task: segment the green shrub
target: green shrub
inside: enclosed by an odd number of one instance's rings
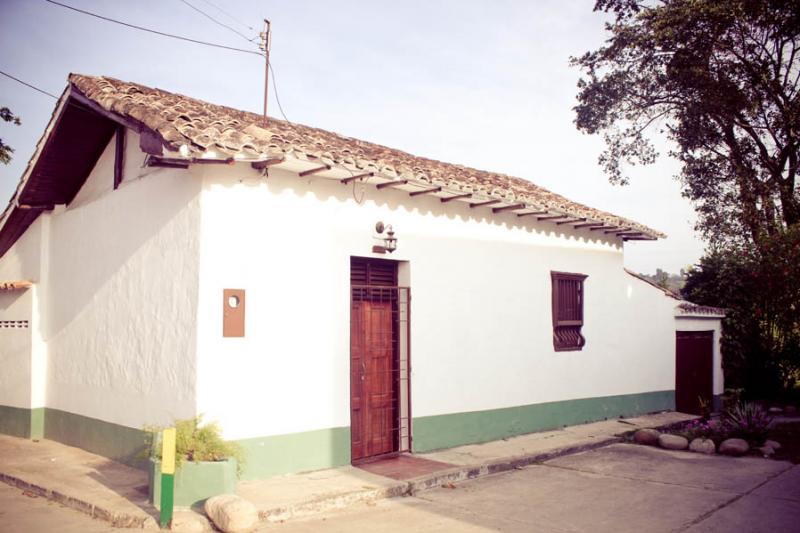
[[[180,468],[183,461],[199,462],[204,461],[223,461],[229,458],[237,459],[237,474],[241,475],[244,459],[243,451],[237,443],[223,440],[219,425],[215,422],[202,424],[202,414],[192,418],[175,421],[176,435],[176,469]],[[164,428],[155,426],[145,426],[149,456],[154,459],[160,460],[162,454],[161,435]]]
[[[772,421],[772,418],[766,410],[761,406],[755,403],[747,402],[743,402],[735,405],[724,413],[723,420],[723,424],[731,437],[736,437],[741,438],[756,446],[761,445],[767,438]]]

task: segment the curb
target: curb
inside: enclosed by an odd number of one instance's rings
[[[535,454],[516,456],[494,460],[483,464],[459,466],[427,476],[423,476],[406,481],[399,481],[393,485],[376,489],[325,496],[300,504],[259,510],[259,517],[262,522],[281,522],[292,519],[305,518],[328,511],[342,509],[360,503],[366,503],[399,496],[411,496],[450,483],[466,481],[513,470],[559,457],[592,450],[600,448],[623,441],[622,437],[613,436],[602,438],[590,443],[565,447]]]
[[[25,491],[31,492],[39,496],[71,508],[95,518],[109,522],[113,527],[124,528],[149,529],[159,529],[155,520],[149,516],[136,516],[126,513],[114,512],[82,499],[67,495],[56,490],[49,489],[14,476],[0,472],[0,481]]]

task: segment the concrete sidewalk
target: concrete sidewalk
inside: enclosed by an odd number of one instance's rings
[[[255,503],[264,521],[279,521],[306,516],[363,502],[404,495],[412,495],[423,490],[509,470],[569,454],[605,446],[622,440],[620,435],[643,427],[660,427],[696,418],[682,413],[666,412],[633,418],[608,420],[480,444],[463,446],[416,456],[452,465],[441,470],[410,479],[396,480],[350,466],[307,473],[279,476],[264,480],[239,482],[237,494]],[[157,511],[147,502],[147,474],[143,472],[75,448],[45,440],[38,442],[0,435],[0,480],[105,520],[118,527],[156,528]]]

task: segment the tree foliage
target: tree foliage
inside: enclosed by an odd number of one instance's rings
[[[800,226],[795,226],[780,235],[765,238],[760,247],[747,246],[734,250],[717,250],[706,255],[697,267],[689,270],[683,296],[697,304],[724,307],[727,313],[722,341],[726,386],[745,389],[751,397],[768,397],[781,390],[791,390],[800,380],[800,277],[797,272],[800,261]]]
[[[11,161],[11,155],[14,149],[5,143],[0,138],[0,163],[7,164]],[[5,122],[11,122],[17,125],[21,124],[20,118],[12,113],[8,107],[0,107],[0,118]]]
[[[612,14],[612,21],[606,25],[611,37],[604,46],[571,61],[585,73],[579,84],[576,126],[584,132],[605,134],[606,148],[599,160],[612,182],[627,183],[622,164],[652,164],[658,157],[651,136],[661,131],[675,144],[671,154],[683,164],[679,175],[684,195],[693,201],[699,213],[698,227],[713,245],[757,244],[800,222],[800,196],[797,185],[800,143],[800,0],[664,0],[646,3],[633,0],[598,0],[594,9]]]

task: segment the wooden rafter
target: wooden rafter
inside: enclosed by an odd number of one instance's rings
[[[113,189],[117,189],[123,180],[124,157],[125,151],[126,129],[123,125],[117,125],[115,136],[115,148],[114,171]]]
[[[304,177],[325,171],[329,170],[331,169],[330,165],[325,164],[319,167],[300,172],[297,174],[301,177]]]
[[[279,157],[277,158],[273,158],[262,161],[256,161],[251,163],[251,167],[257,170],[262,170],[271,166],[283,163],[286,159],[283,157]]]
[[[440,199],[442,203],[446,203],[454,200],[471,197],[473,193],[464,193],[462,194],[456,194],[456,195]]]
[[[438,186],[433,188],[417,191],[409,192],[409,196],[414,197],[420,195],[429,194],[439,192],[442,190],[442,186]]]
[[[627,232],[631,230],[633,228],[627,227],[623,228],[620,228],[609,231],[604,231],[605,234],[618,234]]]
[[[378,189],[382,189],[401,185],[404,185],[408,183],[408,179],[400,179],[402,180],[398,180],[377,184],[376,188]]]
[[[518,217],[533,216],[544,215],[548,213],[548,211],[532,211],[534,212],[522,213],[518,213],[517,215]]]
[[[556,224],[559,225],[568,224],[572,224],[578,222],[582,222],[586,220],[585,218],[578,218],[571,220],[557,221]]]
[[[615,227],[616,226],[606,225],[602,225],[604,226],[594,227],[590,228],[590,231],[598,231],[610,229],[614,229]]]
[[[54,204],[30,205],[32,204],[18,204],[17,207],[22,210],[30,210],[49,211],[53,210],[55,206]]]
[[[553,215],[551,216],[537,217],[537,220],[541,221],[552,220],[567,218],[569,218],[564,215]]]
[[[502,200],[501,200],[493,199],[495,200],[482,201],[484,202],[470,203],[469,206],[470,208],[474,208],[486,206],[491,205],[502,202]]]
[[[499,213],[505,211],[522,209],[526,207],[524,203],[517,203],[519,204],[514,204],[506,206],[500,207],[492,208],[492,212],[495,213]]]
[[[354,175],[342,179],[339,181],[343,184],[345,184],[364,178],[369,178],[374,176],[374,172],[368,172],[366,173],[365,173]]]
[[[598,227],[605,226],[605,223],[599,222],[601,223],[595,222],[590,222],[582,224],[578,224],[574,226],[575,228]]]

